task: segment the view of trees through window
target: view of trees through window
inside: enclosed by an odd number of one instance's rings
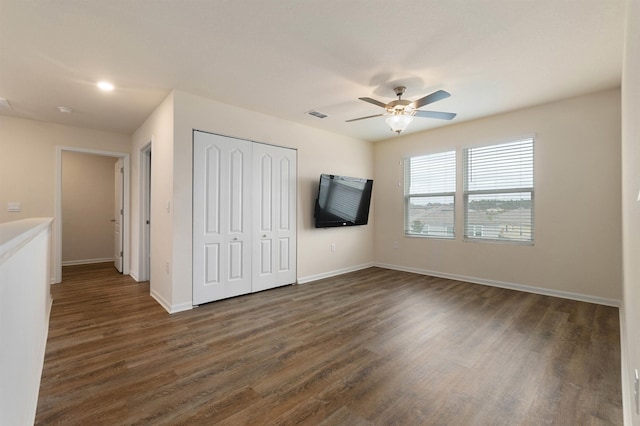
[[[520,141],[463,150],[463,168],[464,230],[464,237],[469,239],[533,242],[533,138],[528,138]],[[455,239],[456,151],[441,153],[409,158],[405,163],[405,231],[406,235]]]
[[[469,195],[466,212],[466,223],[465,236],[469,238],[479,238],[499,240],[530,241],[532,237],[532,225],[531,220],[532,202],[530,193],[510,193],[506,194],[493,194],[489,196]]]
[[[454,238],[455,234],[454,220],[456,181],[456,155],[455,151],[433,154],[407,159],[405,167],[405,190],[406,234],[439,238]]]
[[[408,216],[409,234],[446,238],[452,238],[454,235],[454,196],[448,196],[446,197],[431,197],[411,198],[409,204],[407,214]]]
[[[465,238],[510,241],[533,242],[533,137],[522,140],[501,144],[464,149],[464,174]]]

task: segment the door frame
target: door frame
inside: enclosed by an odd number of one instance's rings
[[[118,158],[114,163],[114,190],[115,194],[114,201],[114,229],[113,233],[114,241],[114,265],[118,272],[122,274],[122,271],[124,256],[123,248],[124,244],[123,238],[124,212],[124,162],[122,158]],[[116,238],[116,227],[118,231],[117,236],[120,238]]]
[[[147,225],[146,221],[151,219],[151,185],[152,181],[151,176],[151,161],[153,139],[140,149],[140,163],[139,167],[140,173],[139,180],[140,184],[139,193],[139,204],[140,208],[139,223],[139,262],[138,281],[150,281],[150,267],[151,245],[150,243],[151,233],[150,225]]]
[[[55,220],[53,231],[52,251],[53,255],[53,272],[52,283],[60,283],[62,280],[62,175],[62,153],[66,151],[105,156],[123,159],[124,167],[123,209],[124,209],[122,229],[123,239],[123,274],[128,275],[129,271],[130,221],[130,157],[128,153],[124,153],[69,146],[56,146],[55,185]]]

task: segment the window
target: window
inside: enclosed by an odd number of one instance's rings
[[[464,150],[464,186],[465,228],[464,235],[466,239],[491,240],[526,242],[533,243],[534,215],[533,149],[533,137],[514,142]]]
[[[454,228],[455,194],[456,188],[456,151],[451,151],[405,159],[405,235],[452,239],[455,237]]]

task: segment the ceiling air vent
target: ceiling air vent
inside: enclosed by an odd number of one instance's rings
[[[313,110],[310,111],[306,113],[315,117],[320,118],[322,119],[327,117],[327,115],[317,111]]]

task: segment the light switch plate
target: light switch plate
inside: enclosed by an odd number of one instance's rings
[[[21,203],[19,202],[8,202],[7,205],[7,211],[10,212],[20,212],[21,210]]]

